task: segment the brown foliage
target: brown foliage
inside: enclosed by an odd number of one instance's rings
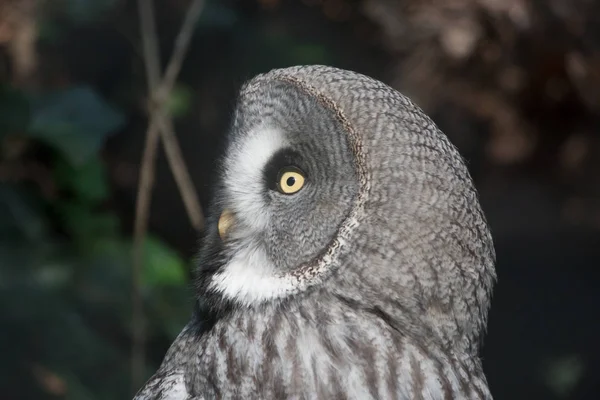
[[[363,0],[363,12],[381,28],[381,45],[392,54],[391,84],[409,96],[430,113],[434,115],[450,105],[461,112],[461,122],[483,121],[486,128],[471,132],[445,120],[443,116],[437,119],[452,139],[461,142],[477,140],[462,135],[483,135],[485,161],[494,166],[514,166],[530,171],[543,170],[554,183],[569,186],[570,198],[564,209],[572,209],[574,204],[591,204],[595,202],[580,200],[597,198],[600,194],[600,143],[597,137],[600,119],[600,2],[584,0],[571,1],[491,0]],[[600,217],[600,208],[586,210]]]

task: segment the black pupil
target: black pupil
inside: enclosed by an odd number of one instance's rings
[[[291,187],[292,186],[294,185],[296,180],[295,179],[294,177],[288,177],[286,181],[287,186]]]

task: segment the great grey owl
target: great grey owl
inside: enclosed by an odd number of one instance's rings
[[[207,220],[206,232],[198,259],[196,286],[198,299],[192,319],[172,345],[158,371],[138,393],[135,399],[492,399],[478,353],[485,328],[492,288],[496,278],[493,242],[471,178],[457,149],[426,115],[406,97],[381,82],[353,72],[322,66],[297,66],[261,74],[245,84],[240,93],[220,171],[220,181]]]

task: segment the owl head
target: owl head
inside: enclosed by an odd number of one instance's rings
[[[228,142],[219,173],[219,183],[207,219],[206,234],[200,251],[197,284],[199,296],[214,310],[235,307],[251,310],[314,296],[341,296],[365,307],[379,307],[394,318],[399,318],[408,331],[432,334],[469,344],[477,342],[486,320],[492,286],[495,279],[493,243],[470,176],[458,151],[420,109],[400,93],[380,82],[357,73],[324,66],[307,66],[275,70],[252,79],[242,88],[228,136]]]

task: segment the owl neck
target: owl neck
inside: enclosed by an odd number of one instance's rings
[[[286,394],[284,398],[302,392],[313,392],[324,398],[379,398],[396,397],[400,393],[423,393],[423,398],[431,398],[427,393],[440,393],[432,398],[441,398],[448,392],[454,398],[490,398],[478,360],[447,353],[435,343],[416,339],[395,328],[384,311],[362,309],[348,299],[341,299],[327,293],[317,291],[307,298],[295,299],[283,304],[252,309],[234,310],[224,315],[199,338],[198,357],[191,358],[199,363],[190,379],[203,379],[210,383],[217,395],[222,388],[248,386],[251,393],[261,393],[268,397],[283,397],[275,395],[280,391]],[[424,372],[433,372],[441,377],[425,376]],[[474,390],[469,381],[478,382]],[[244,377],[253,377],[250,383]]]
[[[350,277],[351,273],[346,273],[341,279],[336,279],[328,286],[328,290],[339,302],[343,302],[350,309],[367,316],[377,322],[385,324],[388,330],[399,336],[408,338],[429,347],[433,346],[437,347],[442,351],[460,358],[466,358],[477,359],[480,348],[480,327],[476,322],[458,319],[454,317],[451,309],[446,308],[438,302],[422,294],[417,296],[412,287],[405,287],[400,283],[391,286],[390,290],[383,290],[384,285],[377,281],[369,281],[369,277],[360,279],[364,289],[357,293],[353,288],[357,286]]]

